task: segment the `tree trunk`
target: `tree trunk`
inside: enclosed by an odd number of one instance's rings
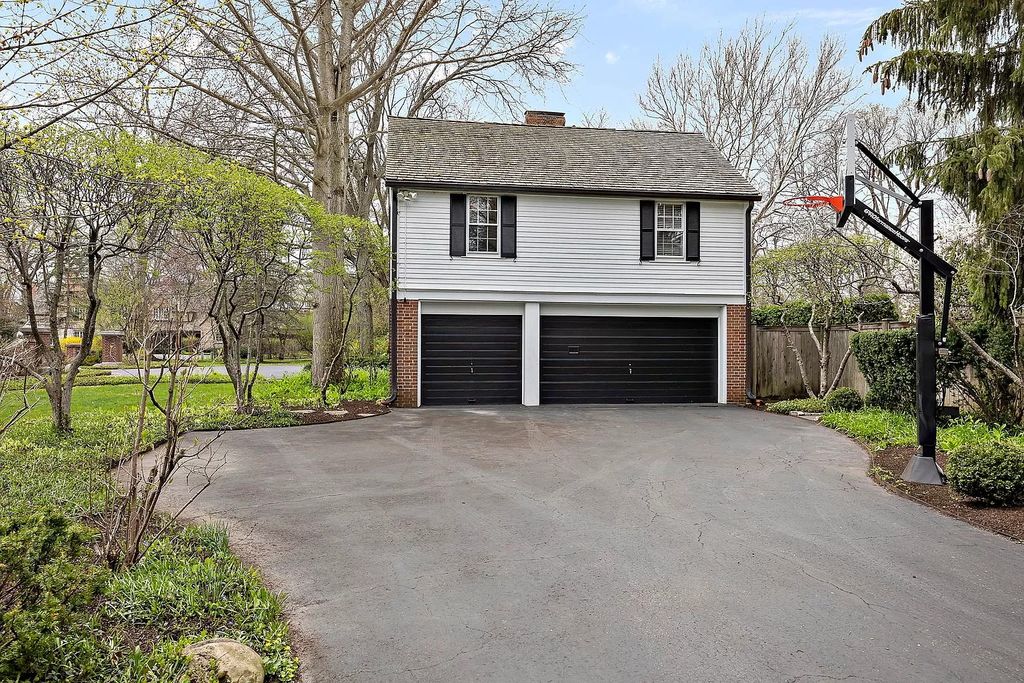
[[[59,369],[49,371],[45,384],[45,389],[50,403],[52,420],[55,431],[59,433],[68,433],[71,429],[71,392],[65,391],[65,386],[63,380],[63,373]]]
[[[820,360],[819,375],[819,394],[821,398],[825,397],[828,391],[829,384],[828,377],[828,370],[831,359],[830,343],[831,333],[831,328],[826,324],[822,329],[822,335],[819,347]]]
[[[348,138],[349,108],[347,104],[338,105],[338,97],[350,88],[351,68],[349,64],[338,65],[335,60],[335,46],[340,55],[351,55],[352,28],[355,12],[350,0],[339,2],[341,10],[341,33],[336,37],[333,1],[321,3],[317,16],[317,53],[321,95],[317,104],[317,137],[314,147],[313,172],[313,197],[331,213],[346,214],[346,177],[348,162]],[[344,246],[336,234],[319,236],[314,245],[323,260],[313,277],[316,305],[313,316],[313,332],[312,377],[314,384],[322,386],[340,379],[344,363],[331,363],[342,352],[344,315]]]

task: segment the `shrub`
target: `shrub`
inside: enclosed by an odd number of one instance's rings
[[[867,331],[854,334],[851,339],[852,351],[870,387],[864,401],[869,406],[901,412],[913,413],[915,409],[916,385],[916,368],[915,331],[908,329],[886,331]]]
[[[898,317],[894,302],[890,297],[884,294],[874,294],[844,300],[833,317],[832,324],[852,324],[858,322],[878,322],[884,320],[892,320]],[[750,311],[753,324],[759,327],[782,327],[784,313],[786,326],[806,326],[811,316],[811,303],[804,301],[795,301],[780,305],[767,305],[755,307]]]
[[[811,398],[784,400],[769,404],[766,408],[769,412],[784,414],[796,411],[810,413],[823,413],[826,409],[825,401],[821,399]]]
[[[832,413],[837,412],[851,412],[859,410],[863,407],[863,400],[860,396],[854,389],[847,387],[839,387],[830,392],[825,398],[826,412]]]
[[[826,413],[821,420],[822,424],[862,441],[877,449],[892,447],[912,446],[917,443],[916,424],[914,419],[906,414],[874,408],[869,408],[853,412],[844,412]]]
[[[1024,392],[1003,373],[986,360],[955,331],[950,334],[950,353],[947,361],[939,366],[941,374],[946,383],[957,387],[961,394],[969,400],[977,411],[986,421],[1002,424],[1020,424],[1024,418]],[[1016,366],[1016,346],[1020,344],[1012,323],[1005,321],[992,322],[976,321],[967,327],[967,333],[983,348],[1000,362],[1012,368]],[[968,367],[973,369],[972,373],[967,373]]]
[[[84,680],[97,664],[101,650],[94,634],[93,614],[90,605],[99,594],[105,571],[89,562],[89,545],[91,534],[62,514],[52,510],[41,510],[26,514],[6,517],[0,523],[0,680]]]
[[[993,505],[1024,505],[1024,447],[1005,441],[966,444],[953,451],[947,460],[946,471],[948,482],[955,491]]]

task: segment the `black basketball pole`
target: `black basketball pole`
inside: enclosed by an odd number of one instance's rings
[[[924,484],[941,485],[945,483],[945,477],[936,460],[937,412],[937,393],[936,360],[937,354],[934,298],[935,270],[926,258],[920,259],[920,279],[919,314],[916,321],[917,426],[919,449],[907,465],[901,476],[905,481]],[[934,251],[934,205],[932,200],[922,200],[919,211],[920,223],[920,244],[929,251]]]

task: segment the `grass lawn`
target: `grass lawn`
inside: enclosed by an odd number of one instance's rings
[[[0,591],[0,680],[151,681],[183,682],[187,663],[181,651],[188,643],[211,637],[230,637],[246,643],[262,656],[268,681],[294,681],[298,663],[290,649],[288,627],[282,613],[282,597],[266,589],[257,570],[243,565],[229,550],[225,530],[211,526],[171,527],[136,567],[112,571],[100,564],[92,549],[98,532],[90,521],[103,514],[116,490],[108,467],[128,451],[140,384],[76,387],[73,394],[72,434],[60,435],[52,430],[45,392],[32,392],[33,410],[18,423],[0,445],[0,585],[18,586],[14,593]],[[260,378],[253,392],[259,409],[253,416],[234,413],[231,384],[195,384],[189,390],[188,419],[194,428],[244,428],[296,424],[298,420],[281,405],[314,403],[318,398],[307,373],[276,380]],[[344,398],[375,399],[388,394],[387,373],[379,373],[372,379],[363,371],[357,373]],[[152,414],[145,431],[147,442],[159,441],[163,427],[158,414]],[[8,416],[15,406],[11,400],[0,406],[0,418]],[[166,384],[157,388],[165,396]],[[6,601],[15,596],[14,608]]]
[[[912,447],[917,445],[916,418],[910,415],[874,408],[867,408],[854,412],[839,412],[824,415],[820,421],[823,425],[833,428],[861,441],[874,450],[897,447]],[[1004,427],[990,425],[971,417],[964,417],[938,428],[937,444],[940,449],[948,452],[965,443],[978,443],[1003,440],[1007,440],[1024,445],[1024,435]]]
[[[105,386],[76,386],[72,394],[72,416],[112,413],[121,414],[138,406],[140,384],[120,384]],[[309,374],[306,372],[275,380],[260,378],[254,388],[254,398],[259,403],[270,406],[285,404],[312,404],[318,400],[317,392],[310,386]],[[385,398],[389,392],[388,373],[380,370],[371,381],[367,370],[354,370],[353,380],[342,398],[356,400]],[[189,387],[189,407],[197,407],[233,403],[233,386],[229,383],[197,383]],[[25,420],[45,419],[49,414],[49,407],[44,390],[30,391],[30,402],[34,405]],[[6,420],[20,404],[20,399],[10,395],[0,405],[0,420]],[[162,400],[166,398],[167,384],[158,385],[157,394]],[[329,400],[338,400],[337,391],[329,393]]]

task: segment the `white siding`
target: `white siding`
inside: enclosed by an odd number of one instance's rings
[[[745,296],[745,201],[701,201],[701,262],[667,259],[639,262],[639,199],[518,194],[517,231],[517,260],[471,255],[452,259],[449,255],[449,193],[417,189],[415,199],[399,202],[398,253],[399,295],[416,299],[491,298],[488,294],[516,295],[512,300],[574,299],[572,295],[654,301],[743,303]]]

